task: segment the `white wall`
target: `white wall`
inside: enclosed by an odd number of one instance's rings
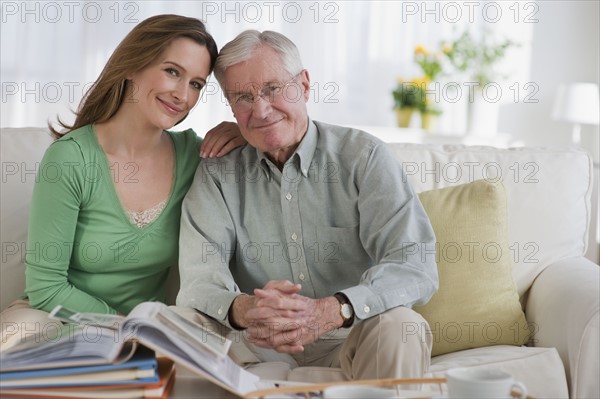
[[[418,43],[438,52],[440,41],[453,39],[466,28],[476,37],[487,36],[508,37],[524,45],[505,59],[508,68],[502,68],[502,73],[510,73],[511,82],[523,82],[529,68],[532,24],[524,20],[528,11],[537,11],[536,1],[422,1],[376,0],[308,1],[175,1],[81,0],[73,2],[11,0],[1,2],[0,65],[2,69],[2,92],[0,106],[0,125],[9,127],[45,125],[47,118],[54,120],[56,115],[69,122],[74,118],[68,109],[75,109],[88,85],[93,82],[116,45],[136,23],[150,16],[168,12],[203,18],[220,46],[244,29],[276,30],[290,37],[297,45],[311,77],[312,88],[309,108],[312,118],[345,125],[395,126],[392,93],[397,78],[412,79],[423,74],[413,59],[413,50]],[[179,128],[194,127],[202,136],[209,128],[232,115],[212,80],[196,108]],[[459,107],[444,109],[439,125],[444,132],[459,134],[464,131],[467,90],[463,90]],[[441,109],[449,104],[442,90],[436,89],[436,97]],[[502,100],[508,100],[509,90],[505,90]]]
[[[522,98],[520,102],[501,107],[499,130],[512,133],[515,137],[531,145],[567,145],[571,143],[571,127],[568,123],[555,121],[551,117],[553,102],[558,87],[561,83],[578,82],[599,82],[600,18],[600,1],[557,1],[548,0],[539,2],[539,11],[536,15],[539,22],[535,23],[533,34],[530,79],[540,90],[535,95],[539,103],[524,103]],[[584,126],[582,132],[582,143],[590,152],[594,152],[596,161],[598,160],[598,127]]]
[[[580,82],[590,82],[599,83],[600,20],[600,1],[539,1],[539,11],[536,16],[539,21],[534,25],[531,60],[530,80],[540,88],[536,96],[539,103],[526,103],[522,101],[503,106],[500,110],[499,131],[508,132],[516,139],[527,145],[571,145],[571,124],[553,120],[551,115],[554,100],[558,87],[561,83]],[[600,264],[598,179],[599,147],[599,126],[583,126],[581,147],[592,154],[595,164],[594,172],[595,186],[592,202],[592,221],[589,234],[589,246],[586,257]]]

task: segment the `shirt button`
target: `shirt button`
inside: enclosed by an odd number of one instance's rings
[[[217,312],[219,315],[222,315],[223,311],[222,307],[221,309],[220,307]]]
[[[370,311],[370,307],[367,305],[365,305],[363,309],[365,313],[369,313]]]
[[[285,198],[289,201],[293,198],[292,197],[291,193],[288,193]]]
[[[296,233],[293,233],[291,236],[292,240],[296,241],[298,237]]]
[[[302,282],[303,281],[305,280],[305,276],[302,272],[299,276],[299,278]]]

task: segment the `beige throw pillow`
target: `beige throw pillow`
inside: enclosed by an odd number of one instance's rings
[[[501,182],[493,183],[482,179],[471,183],[419,193],[419,197],[430,219],[437,238],[436,257],[439,275],[440,288],[426,305],[413,308],[429,322],[433,337],[432,356],[473,348],[500,344],[521,345],[529,339],[529,330],[512,275],[512,253],[509,247],[507,231],[507,210],[505,190]]]

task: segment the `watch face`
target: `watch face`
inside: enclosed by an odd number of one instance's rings
[[[342,304],[341,309],[341,313],[344,319],[349,319],[353,316],[353,312],[351,306],[348,304]]]

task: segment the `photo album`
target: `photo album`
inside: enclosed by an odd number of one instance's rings
[[[161,376],[147,368],[158,369],[154,351],[241,398],[261,388],[275,387],[267,382],[261,382],[258,377],[239,366],[227,355],[231,342],[182,317],[162,303],[154,302],[145,302],[138,305],[126,316],[122,316],[73,312],[61,306],[55,308],[49,316],[66,323],[57,323],[61,329],[51,336],[47,331],[44,337],[32,334],[15,346],[2,352],[0,359],[0,394],[15,394],[15,390],[49,386],[42,378],[51,378],[55,382],[52,386],[72,386],[74,378],[84,384],[82,379],[72,377],[83,369],[96,374],[94,383],[98,386],[99,382],[115,382],[117,373],[140,377],[135,380],[151,379],[144,382],[157,382]],[[146,371],[138,366],[140,360],[146,360]],[[56,383],[59,375],[65,380],[63,384]]]

